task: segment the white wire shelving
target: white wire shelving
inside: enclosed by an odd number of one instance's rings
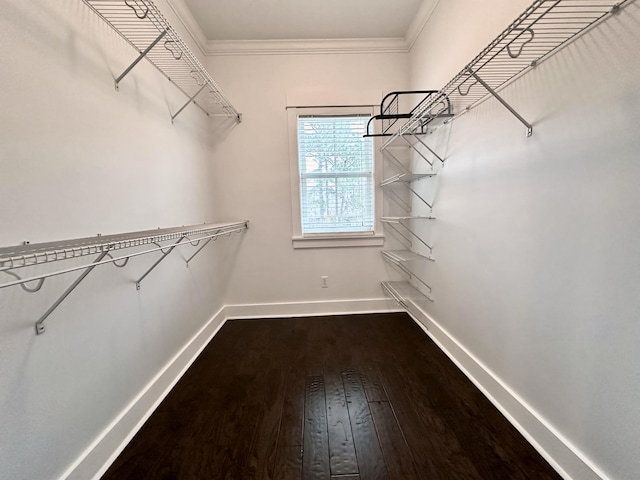
[[[420,307],[425,299],[431,302],[435,301],[430,294],[425,294],[421,292],[407,281],[386,281],[381,284],[384,291],[406,310],[411,310],[411,303],[419,307]]]
[[[423,174],[411,174],[403,173],[391,177],[382,181],[380,185],[383,188],[398,184],[404,185],[406,189],[427,206],[431,211],[433,208],[433,201],[428,201],[413,185],[414,182],[435,176],[435,173]],[[388,190],[394,198],[397,198],[398,203],[402,203],[404,210],[408,212],[411,210],[411,206],[400,197],[392,190]],[[429,218],[434,218],[430,216]]]
[[[381,219],[382,223],[392,229],[396,234],[402,238],[404,243],[406,243],[407,250],[402,250],[408,252],[413,245],[412,238],[418,241],[428,249],[429,253],[428,259],[432,260],[433,247],[422,238],[411,224],[415,220],[434,219],[434,217],[420,216],[406,216],[402,217],[382,217]],[[383,254],[390,251],[388,250],[384,250]]]
[[[232,117],[241,122],[241,115],[233,106],[207,71],[151,0],[81,0],[87,5],[140,54],[115,80],[115,89],[119,90],[119,84],[130,71],[144,58],[150,62],[186,95],[188,100],[170,116],[172,121],[191,103],[198,105],[207,115]]]
[[[409,250],[383,250],[382,254],[389,259],[399,263],[406,264],[411,262],[428,260],[433,261],[434,259],[430,256],[425,256],[419,253]]]
[[[528,122],[498,94],[498,91],[515,79],[538,64],[585,31],[610,15],[619,13],[625,5],[635,0],[536,0],[521,15],[440,90],[441,97],[448,99],[454,116],[451,120],[464,113],[489,97],[493,97],[512,113],[526,128],[527,136],[532,136],[533,125]],[[442,102],[437,96],[434,100],[421,104],[412,117],[399,128],[387,144],[391,143],[395,137],[424,133],[426,125],[437,119],[442,110]]]
[[[412,266],[415,263],[423,263],[429,260],[433,261],[432,257],[426,257],[415,252],[407,250],[383,250],[382,253],[383,259],[405,274],[409,280],[414,279],[421,284],[428,290],[428,294],[424,296],[431,301],[434,299],[431,295],[432,290],[431,286],[420,277]]]
[[[0,248],[0,272],[12,277],[13,280],[0,284],[0,289],[19,285],[27,292],[34,293],[39,291],[47,278],[82,270],[81,274],[73,283],[36,323],[36,333],[40,334],[45,332],[44,322],[50,315],[84,279],[95,267],[111,263],[117,267],[125,267],[131,258],[160,251],[162,255],[135,283],[137,290],[141,288],[141,282],[177,247],[187,245],[199,247],[186,261],[187,266],[209,243],[220,237],[242,232],[248,228],[249,220],[238,222],[194,225],[126,233],[35,244],[24,243],[24,245]],[[18,271],[47,264],[57,263],[90,256],[96,257],[90,262],[23,277]]]
[[[445,159],[437,154],[423,138],[444,124],[448,124],[488,98],[495,98],[526,127],[526,136],[532,136],[533,126],[499,95],[499,91],[582,34],[609,16],[620,13],[625,5],[635,0],[535,0],[530,6],[438,92],[429,92],[413,111],[411,117],[392,134],[381,147],[385,159],[396,165],[401,173],[383,180],[381,187],[403,182],[427,206],[432,207],[410,184],[424,177],[409,172],[391,151],[399,145],[409,148],[433,168],[436,159],[445,164]],[[408,282],[382,282],[383,289],[407,310],[410,302],[417,303],[424,297],[432,301],[431,288],[414,275],[422,283],[428,287],[429,295],[423,295]],[[395,230],[411,246],[411,240],[416,239],[432,249],[407,222],[418,217],[406,216],[402,217],[383,217],[381,221]],[[386,260],[406,268],[407,257],[400,258],[383,252]],[[393,198],[407,212],[411,212],[411,205],[391,190],[387,190]],[[397,229],[401,225],[405,231]]]

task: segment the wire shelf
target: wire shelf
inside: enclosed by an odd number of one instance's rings
[[[407,220],[430,219],[434,219],[434,217],[432,216],[399,216],[393,217],[387,216],[389,217],[381,217],[380,219],[382,223],[403,223],[401,222]]]
[[[384,180],[379,185],[383,187],[395,183],[409,183],[423,179],[433,177],[437,175],[437,172],[432,172],[428,173],[417,174],[411,173],[401,173],[388,178]]]
[[[634,0],[537,0],[505,30],[453,78],[440,92],[441,96],[430,102],[423,104],[407,122],[396,132],[396,136],[423,131],[425,125],[429,124],[440,112],[442,103],[439,99],[444,97],[449,99],[453,113],[458,116],[476,105],[492,94],[490,90],[497,91],[516,77],[531,68],[569,42],[578,35],[610,14],[619,12],[624,4]]]
[[[212,234],[221,235],[238,231],[247,227],[248,221],[232,223],[208,224],[132,232],[123,234],[90,237],[78,239],[0,248],[0,272],[87,256],[147,245],[154,245],[161,242],[184,238],[189,242],[196,242],[204,238],[209,238]],[[11,286],[7,284],[0,287]]]
[[[176,116],[192,101],[200,107],[207,115],[235,117],[237,121],[241,121],[241,116],[224,95],[221,90],[193,53],[151,0],[82,0],[124,39],[142,55],[151,46],[144,56],[190,99],[172,118]],[[116,81],[116,89],[119,82],[137,62],[136,60]]]
[[[381,283],[383,290],[393,298],[400,305],[407,310],[410,310],[410,304],[419,305],[425,299],[433,302],[434,300],[430,294],[424,294],[408,282],[406,281],[386,281]]]
[[[44,322],[93,270],[97,266],[108,264],[121,268],[125,267],[130,258],[161,251],[162,255],[135,283],[136,287],[140,291],[141,282],[177,247],[189,244],[197,247],[201,241],[206,241],[186,261],[187,268],[193,258],[203,250],[207,244],[221,236],[239,233],[248,228],[248,221],[231,223],[207,224],[150,230],[113,235],[92,237],[54,242],[0,248],[0,272],[14,278],[15,280],[0,284],[0,288],[4,288],[19,285],[28,293],[35,293],[40,291],[46,279],[51,277],[82,270],[81,274],[39,319],[35,325],[36,334],[40,335],[45,332]],[[89,256],[98,255],[93,261],[45,273],[37,274],[28,278],[22,278],[15,270],[26,267],[31,267],[59,261]],[[116,251],[153,244],[153,247],[128,251],[117,257],[112,254]],[[176,239],[175,243],[162,245],[159,243]]]
[[[382,252],[383,256],[389,257],[395,261],[403,263],[406,262],[418,261],[429,260],[434,260],[431,258],[409,250],[383,250]]]

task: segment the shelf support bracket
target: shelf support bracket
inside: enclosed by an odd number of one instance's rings
[[[201,252],[209,243],[215,239],[216,239],[218,234],[214,235],[216,236],[211,237],[194,253],[191,257],[186,260],[186,265],[188,269],[189,265],[189,264],[193,258]]]
[[[520,115],[494,90],[475,73],[471,68],[467,68],[468,73],[472,76],[494,97],[511,113],[522,123],[526,126],[527,130],[527,137],[532,136],[533,126]]]
[[[408,305],[405,302],[403,298],[396,294],[396,292],[384,282],[382,282],[382,286],[385,291],[400,305],[407,310],[409,309]]]
[[[182,241],[186,236],[181,236],[177,242],[169,248],[166,252],[163,250],[163,254],[136,282],[136,290],[140,290],[141,287],[140,284],[144,278],[160,264]]]
[[[411,228],[407,227],[404,223],[400,222],[400,226],[401,225],[409,232],[410,232],[413,237],[419,241],[429,249],[430,253],[434,252],[432,246],[427,243],[418,235]]]
[[[431,294],[432,291],[432,287],[424,281],[418,276],[412,272],[404,265],[399,261],[390,256],[383,254],[384,259],[396,267],[408,276],[409,279],[415,279],[418,281],[428,289]],[[433,302],[433,298],[428,294],[427,298]]]
[[[413,137],[420,143],[433,155],[443,164],[444,164],[444,159],[443,159],[434,151],[421,139],[413,133],[409,134]],[[432,165],[432,163],[429,164]]]
[[[167,34],[168,30],[166,29],[142,52],[141,52],[137,59],[117,78],[115,80],[115,87],[116,91],[119,91],[119,84],[122,79],[138,64],[163,37]]]
[[[411,143],[404,135],[400,135],[400,139],[401,137],[405,143],[411,148],[422,158],[431,166],[433,166],[433,164],[420,150],[415,147],[415,144]],[[413,136],[413,133],[409,135]]]
[[[409,174],[411,173],[409,169],[405,167],[399,159],[388,150],[382,150],[383,156],[394,164],[403,172]]]
[[[388,223],[385,225],[387,225],[395,232],[400,236],[406,240],[409,247],[413,246],[413,243],[410,238],[401,231],[392,223]]]
[[[207,85],[207,83],[203,84],[199,90],[191,97],[189,99],[175,114],[171,116],[171,120],[172,124],[173,124],[176,117],[198,96]]]
[[[44,322],[50,315],[68,296],[101,261],[108,255],[109,251],[104,251],[94,260],[93,264],[89,266],[59,298],[40,318],[35,325],[36,334],[39,335],[45,333],[45,327]]]
[[[388,194],[390,198],[398,204],[405,212],[409,213],[411,210],[411,205],[405,201],[395,192],[391,189],[385,190],[385,195],[387,195]]]
[[[394,230],[400,235],[404,238],[408,240],[411,246],[411,240],[406,237],[395,225],[396,223],[400,225],[406,229],[411,235],[411,236],[419,241],[429,249],[430,253],[434,252],[432,246],[428,244],[418,235],[410,228],[405,224],[399,221],[397,222],[383,222],[387,225]]]
[[[433,208],[432,204],[431,204],[424,199],[421,195],[417,193],[418,192],[407,183],[405,183],[406,186],[410,192],[411,192],[417,197],[426,205],[432,210]]]
[[[225,233],[224,231],[220,230],[218,230],[210,237],[207,240],[190,258],[186,260],[186,264],[187,268],[189,268],[189,264],[193,259],[193,258],[201,252],[211,241],[213,241],[217,240],[218,236],[219,236]],[[243,226],[243,228],[248,229],[248,225],[246,222]],[[235,232],[230,232],[233,233]]]

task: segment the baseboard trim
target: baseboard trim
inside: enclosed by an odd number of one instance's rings
[[[83,480],[91,478],[97,480],[101,477],[166,396],[228,319],[237,318],[266,318],[392,312],[401,311],[393,301],[384,298],[376,299],[285,303],[269,304],[233,305],[222,307],[158,373],[85,450],[60,478],[62,480]]]
[[[565,480],[607,480],[607,476],[602,472],[581,452],[515,392],[468,350],[452,335],[428,314],[419,308],[412,305],[408,312],[413,319],[438,346],[513,425]]]
[[[225,322],[224,306],[208,321],[156,375],[107,427],[60,478],[67,480],[85,480],[90,478],[97,480],[101,477],[166,396],[220,329]]]
[[[253,304],[231,305],[225,307],[225,319],[284,318],[304,316],[314,316],[356,314],[379,313],[397,312],[402,311],[395,302],[387,298],[378,299],[346,300],[303,302],[263,304]]]
[[[216,313],[158,373],[106,428],[60,478],[70,480],[91,478],[96,480],[101,477],[141,427],[228,319],[272,318],[396,312],[401,311],[393,301],[384,298],[376,299],[260,304],[228,305]],[[418,308],[411,308],[408,312],[414,320],[461,370],[564,478],[568,480],[606,480],[606,476],[583,454],[547,422],[444,328],[425,312]]]

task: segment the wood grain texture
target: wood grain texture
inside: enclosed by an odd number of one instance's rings
[[[292,368],[287,376],[279,434],[278,443],[279,446],[302,446],[303,442],[303,435],[305,384],[305,378],[303,370],[296,368]]]
[[[367,399],[370,402],[379,402],[388,401],[388,398],[379,378],[378,365],[374,366],[365,366],[360,368],[359,371],[360,376]]]
[[[369,315],[257,320],[231,320],[224,325],[105,474],[104,480],[210,479],[215,480],[304,480],[318,478],[330,480],[364,480],[382,478],[394,480],[481,479],[561,479],[503,416],[406,314],[376,314]]]
[[[328,480],[330,476],[329,445],[326,410],[326,403],[323,377],[319,376],[307,377],[305,396],[305,411],[303,469],[303,478],[311,480]]]
[[[279,446],[273,475],[273,480],[302,480],[302,463],[303,451],[302,446]]]
[[[411,479],[421,479],[419,471],[406,441],[402,430],[396,419],[390,404],[387,402],[371,402],[369,405],[389,475],[392,480]]]
[[[389,478],[369,407],[358,372],[352,369],[347,369],[342,373],[351,422],[358,460],[361,467],[360,472],[360,480],[385,480]]]
[[[329,439],[329,447],[331,475],[339,475],[356,474],[359,472],[357,462],[350,418],[342,378],[339,373],[333,373],[324,375],[325,384],[327,420]]]

